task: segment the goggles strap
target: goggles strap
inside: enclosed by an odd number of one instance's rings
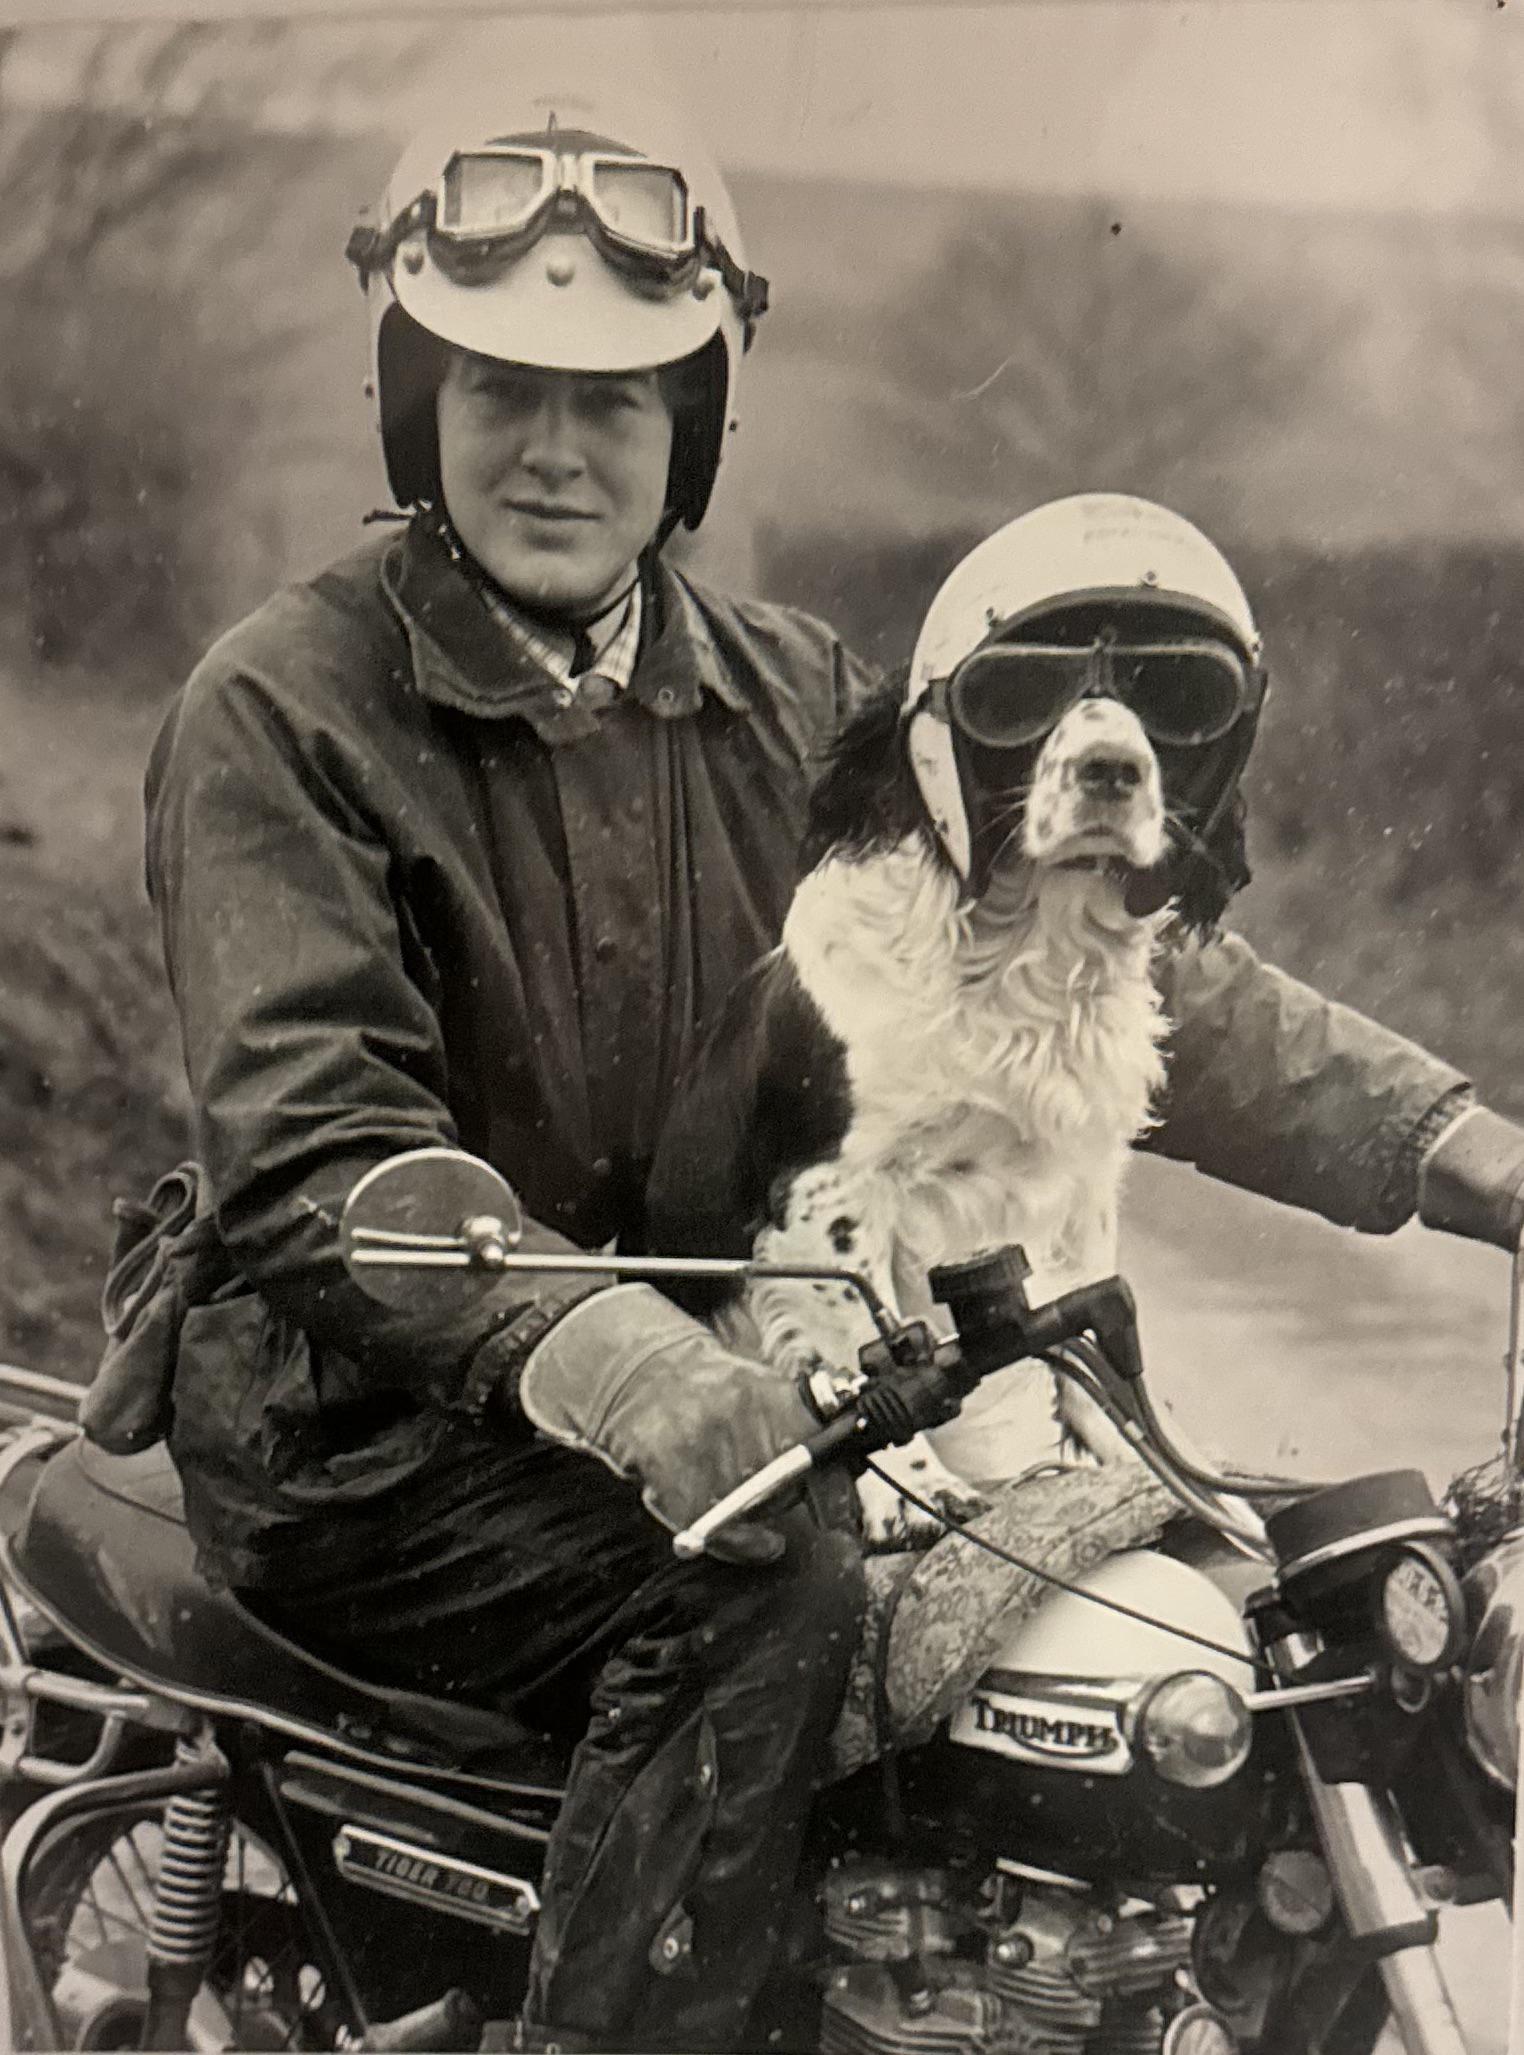
[[[384,229],[365,223],[358,224],[352,231],[345,247],[344,256],[357,270],[362,289],[367,289],[371,278],[389,267],[402,243],[419,227],[432,228],[436,217],[435,195],[425,192],[417,198]]]
[[[700,205],[694,212],[695,242],[700,251],[711,260],[744,323],[748,342],[756,324],[768,310],[770,294],[769,280],[763,275],[740,267],[732,257],[721,238],[710,233],[705,211]]]

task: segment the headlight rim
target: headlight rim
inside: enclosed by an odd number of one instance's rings
[[[1252,1755],[1254,1738],[1254,1713],[1243,1694],[1214,1670],[1194,1667],[1171,1671],[1148,1680],[1124,1710],[1123,1728],[1135,1761],[1171,1789],[1194,1792],[1217,1791],[1242,1772]],[[1150,1736],[1149,1721],[1160,1717],[1160,1701],[1166,1693],[1192,1683],[1209,1685],[1219,1694],[1221,1703],[1235,1710],[1242,1745],[1236,1747],[1231,1760],[1217,1766],[1194,1764],[1192,1776],[1182,1777],[1166,1767],[1157,1738]]]

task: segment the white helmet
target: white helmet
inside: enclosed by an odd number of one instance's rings
[[[697,375],[676,416],[667,515],[697,528],[707,505],[734,413],[738,365],[767,302],[767,281],[747,270],[734,210],[718,170],[677,117],[654,101],[525,87],[492,102],[490,114],[423,133],[403,153],[372,220],[362,216],[345,251],[360,273],[372,308],[372,389],[389,480],[399,505],[412,505],[438,493],[433,404],[443,360],[428,338],[500,360],[574,372],[624,372],[694,361]]]
[[[982,646],[1006,639],[1030,639],[1033,624],[1074,609],[1099,607],[1156,608],[1193,617],[1204,632],[1233,646],[1255,681],[1228,746],[1214,746],[1209,804],[1204,785],[1195,806],[1201,838],[1217,827],[1234,791],[1253,736],[1263,690],[1262,641],[1242,586],[1221,552],[1190,522],[1157,504],[1118,494],[1082,494],[1050,502],[1010,522],[975,547],[945,579],[924,620],[912,658],[905,701],[910,759],[920,791],[942,844],[965,881],[975,871],[974,834],[955,724],[930,704],[933,687],[950,679],[960,664]]]

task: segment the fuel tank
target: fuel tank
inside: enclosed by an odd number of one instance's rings
[[[1218,1580],[1208,1569],[1153,1550],[1135,1550],[1108,1559],[1053,1595],[1012,1633],[936,1739],[906,1763],[906,1793],[913,1812],[956,1840],[1080,1878],[1154,1884],[1199,1882],[1242,1866],[1262,1837],[1283,1747],[1257,1723],[1243,1767],[1209,1788],[1190,1788],[1163,1775],[1137,1737],[1138,1706],[1152,1684],[1183,1672],[1204,1673],[1243,1695],[1256,1688],[1251,1645],[1237,1606]]]

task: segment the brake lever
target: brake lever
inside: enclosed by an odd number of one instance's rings
[[[976,1378],[969,1373],[957,1341],[939,1341],[923,1323],[908,1323],[891,1342],[878,1341],[864,1346],[859,1355],[869,1379],[849,1398],[846,1408],[817,1432],[771,1460],[674,1537],[674,1552],[685,1561],[702,1554],[708,1539],[728,1523],[755,1510],[812,1470],[835,1460],[861,1472],[873,1452],[909,1441],[915,1433],[953,1418]]]
[[[691,1525],[673,1536],[673,1553],[682,1560],[692,1560],[704,1554],[709,1539],[729,1524],[756,1510],[842,1449],[860,1429],[856,1413],[848,1413],[830,1423],[816,1435],[786,1450],[700,1515]]]

